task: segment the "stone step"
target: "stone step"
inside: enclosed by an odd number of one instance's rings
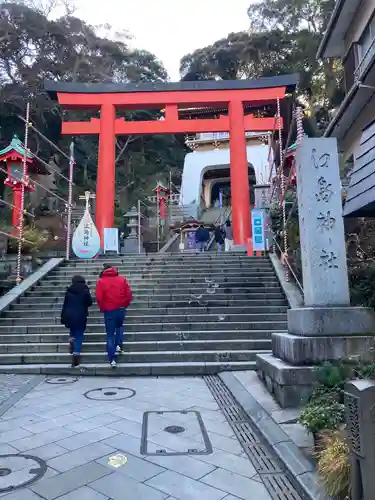
[[[94,376],[142,376],[205,375],[218,373],[222,371],[251,370],[256,370],[256,361],[223,362],[217,361],[215,362],[185,362],[163,363],[127,363],[119,362],[116,369],[112,369],[107,363],[83,364],[80,367],[72,368],[70,363],[60,364],[47,363],[47,364],[0,365],[0,373],[35,374],[51,375]]]
[[[123,255],[113,255],[109,257],[104,256],[96,259],[86,261],[82,259],[72,258],[65,264],[68,265],[84,264],[87,265],[101,265],[104,263],[111,263],[118,264],[122,262],[156,262],[165,261],[170,262],[177,261],[181,262],[194,261],[231,261],[244,260],[252,262],[260,262],[269,261],[268,256],[258,256],[248,257],[246,251],[242,252],[224,252],[220,254],[214,253],[202,253],[198,252],[194,254],[168,253],[135,254]]]
[[[219,330],[176,331],[148,332],[149,331],[133,332],[125,331],[125,340],[131,342],[148,342],[199,341],[242,341],[267,340],[271,339],[272,332],[265,330],[238,330],[236,331],[223,329]],[[69,337],[69,333],[67,329],[63,329],[60,333],[49,333],[37,334],[33,333],[21,334],[11,334],[7,333],[0,336],[0,344],[11,344],[19,343],[23,344],[32,343],[36,344],[41,343],[53,344],[66,343]],[[101,333],[85,333],[84,340],[85,344],[93,342],[98,343],[106,341],[106,335],[103,328]]]
[[[240,350],[232,351],[207,350],[203,351],[135,351],[130,353],[125,352],[119,356],[119,363],[148,363],[199,362],[255,361],[257,355],[271,352],[266,350]],[[0,354],[0,364],[51,364],[49,363],[57,364],[61,363],[65,364],[71,362],[71,355],[67,353],[20,353],[4,354]],[[82,354],[82,363],[105,363],[108,358],[106,353],[95,353],[88,352]]]
[[[202,273],[188,273],[180,272],[172,273],[166,270],[166,273],[155,275],[151,275],[144,273],[135,274],[134,271],[131,273],[126,275],[124,274],[129,282],[148,281],[154,283],[166,283],[171,282],[177,279],[182,282],[189,282],[192,280],[199,280],[203,282],[208,281],[225,281],[243,278],[252,279],[271,279],[275,280],[275,273],[271,271],[264,271],[254,272],[248,269],[244,269],[234,272]],[[62,275],[61,274],[49,275],[45,278],[45,282],[53,282],[70,283],[74,273],[68,276]],[[99,274],[91,274],[85,273],[84,276],[87,282],[92,282],[96,283],[99,278]]]
[[[151,332],[173,331],[177,332],[188,331],[214,330],[224,328],[230,331],[243,330],[285,331],[287,328],[286,314],[283,321],[269,321],[247,322],[243,323],[239,322],[222,322],[224,321],[186,323],[147,323],[147,330]],[[0,326],[0,335],[7,334],[22,334],[31,333],[37,334],[56,333],[66,333],[66,328],[58,324],[45,323],[38,325],[24,325],[4,326],[1,321]],[[90,323],[90,318],[85,332],[90,333],[105,333],[104,323]],[[145,323],[127,323],[126,328],[127,332],[141,332],[145,330]]]
[[[274,274],[256,276],[252,275],[248,275],[244,274],[232,275],[227,276],[221,275],[214,279],[203,276],[194,276],[186,277],[172,276],[161,279],[147,278],[128,276],[127,279],[129,283],[132,287],[155,287],[157,286],[161,288],[170,287],[171,285],[180,286],[188,286],[192,284],[198,284],[202,286],[205,286],[216,283],[220,285],[223,285],[227,283],[245,283],[254,286],[254,283],[264,282],[267,283],[279,283]],[[40,282],[40,286],[56,286],[65,287],[71,285],[71,279],[67,278],[61,278],[58,277],[54,278],[46,279]],[[95,285],[99,278],[97,277],[92,280],[87,279],[86,281],[92,285]]]
[[[136,341],[124,343],[124,352],[129,353],[140,351],[153,351],[157,352],[164,351],[217,351],[256,350],[265,350],[269,351],[271,348],[271,339],[262,339],[218,340],[198,340],[166,341]],[[65,336],[64,342],[56,343],[41,342],[35,343],[0,343],[0,355],[5,353],[12,354],[37,353],[69,353],[69,347],[67,341],[69,336]],[[82,350],[83,354],[88,352],[93,353],[106,353],[106,341],[97,342],[93,341],[89,342],[84,341]]]
[[[192,265],[188,264],[170,265],[171,264],[151,265],[141,266],[132,264],[126,265],[121,265],[116,268],[121,272],[128,273],[137,272],[141,272],[153,274],[163,274],[166,270],[177,273],[180,270],[189,273],[219,272],[224,269],[230,271],[246,269],[256,272],[266,272],[273,271],[273,265],[269,262],[265,262],[261,264],[252,265],[245,262],[225,264],[221,263],[207,265],[199,264]],[[103,267],[82,266],[81,268],[75,267],[67,267],[62,265],[52,272],[53,274],[64,273],[69,275],[76,274],[78,269],[82,269],[85,273],[98,274],[103,271]]]
[[[145,324],[170,323],[185,323],[192,324],[197,323],[204,324],[213,322],[217,322],[221,324],[232,323],[261,322],[265,320],[278,322],[283,320],[287,317],[285,313],[251,314],[228,314],[225,310],[220,314],[199,314],[179,315],[175,314],[155,315],[129,315],[126,320],[126,326],[141,323]],[[43,325],[42,318],[38,316],[5,317],[1,319],[1,326],[23,325]],[[89,323],[100,323],[103,319],[103,314],[99,313],[95,314],[90,313],[88,320]],[[47,320],[49,323],[60,324],[61,314],[55,315],[51,314]]]
[[[131,307],[141,304],[160,304],[171,303],[175,304],[188,303],[201,295],[201,300],[212,302],[214,300],[231,301],[235,303],[238,301],[248,301],[259,300],[263,302],[269,300],[281,300],[285,301],[285,297],[281,290],[276,288],[270,291],[257,288],[254,290],[248,290],[240,289],[236,294],[236,289],[229,293],[218,291],[214,294],[203,293],[194,289],[193,293],[166,293],[162,294],[152,293],[139,293],[135,294],[135,299]],[[53,294],[46,293],[42,295],[38,294],[29,294],[21,299],[20,304],[31,304],[33,307],[39,304],[62,304],[64,299],[64,292],[60,291]],[[97,302],[93,293],[93,302]]]
[[[140,315],[145,316],[157,315],[162,316],[167,314],[180,315],[203,314],[212,314],[221,315],[225,313],[227,315],[247,313],[268,314],[281,313],[286,314],[287,309],[287,305],[277,306],[269,305],[253,306],[245,304],[242,306],[230,306],[223,309],[223,307],[214,307],[204,306],[198,307],[194,306],[190,307],[175,307],[172,305],[162,308],[149,308],[139,307],[137,308],[132,305],[127,311],[127,318]],[[61,307],[56,307],[54,303],[50,308],[46,309],[39,308],[40,306],[36,305],[31,312],[30,308],[23,308],[19,307],[12,309],[3,316],[7,318],[16,317],[26,317],[31,314],[42,317],[57,316],[61,315]],[[96,304],[90,308],[90,318],[95,317],[101,314]]]
[[[286,298],[269,298],[265,297],[260,299],[247,299],[249,298],[241,299],[236,298],[230,299],[216,299],[216,294],[214,299],[205,299],[199,309],[206,308],[209,310],[213,308],[220,310],[230,307],[238,307],[244,310],[248,307],[284,307],[288,308],[288,304]],[[165,301],[155,301],[141,300],[138,295],[131,306],[131,310],[147,310],[160,309],[166,312],[170,309],[190,309],[197,306],[195,302],[191,302],[190,306],[188,302],[167,300]],[[57,297],[53,301],[43,296],[44,300],[31,302],[27,302],[24,298],[20,303],[16,303],[12,305],[10,311],[20,313],[29,312],[31,308],[36,311],[43,310],[48,307],[61,309],[63,302],[63,297]],[[93,308],[89,310],[98,309],[96,304],[95,297],[93,297],[94,303]]]
[[[131,287],[134,297],[157,296],[163,295],[165,297],[175,298],[179,295],[195,296],[203,294],[206,296],[215,296],[219,293],[228,294],[235,296],[239,293],[250,295],[266,294],[271,293],[277,293],[282,294],[279,284],[274,284],[270,285],[259,282],[256,286],[252,285],[247,287],[229,283],[222,287],[214,289],[210,289],[210,292],[207,292],[208,288],[202,286],[176,287],[176,291],[170,287],[141,287]],[[63,296],[65,292],[66,288],[60,288],[56,287],[38,287],[28,293],[28,295],[32,294],[36,298],[41,296],[54,297]]]

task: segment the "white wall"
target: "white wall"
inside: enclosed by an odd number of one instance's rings
[[[202,187],[202,180],[204,172],[208,170],[213,170],[216,168],[222,168],[222,166],[230,164],[230,156],[229,149],[223,149],[190,153],[186,155],[184,164],[181,191],[181,204],[199,203]],[[268,182],[269,169],[268,164],[268,146],[258,145],[256,146],[247,146],[247,156],[248,160],[254,167],[256,178],[256,182],[260,184]]]

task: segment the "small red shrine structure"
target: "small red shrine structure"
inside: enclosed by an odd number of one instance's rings
[[[229,132],[230,139],[230,169],[232,204],[232,214],[234,241],[236,245],[247,245],[252,233],[251,229],[248,166],[245,131],[272,131],[275,125],[275,112],[266,115],[265,108],[271,104],[275,105],[278,99],[282,100],[295,90],[298,80],[298,75],[284,75],[256,80],[180,82],[176,83],[108,84],[93,83],[59,82],[51,81],[45,82],[45,89],[53,99],[57,100],[62,107],[67,109],[100,110],[100,118],[92,118],[86,122],[62,122],[62,134],[75,136],[90,134],[99,136],[99,150],[96,201],[96,224],[103,244],[104,229],[114,227],[115,176],[115,135],[168,134],[185,134],[211,132]],[[123,110],[140,110],[143,109],[165,110],[164,119],[141,121],[128,121],[116,115]],[[196,109],[225,110],[212,118],[202,118]],[[182,111],[191,108],[195,108],[195,115],[186,115]]]
[[[10,145],[0,151],[0,162],[6,163],[8,175],[4,182],[4,184],[10,187],[13,192],[12,225],[14,229],[18,226],[20,218],[21,205],[22,187],[23,181],[25,186],[25,192],[30,192],[34,190],[34,186],[29,176],[29,169],[38,171],[38,166],[34,163],[32,155],[28,152],[26,154],[26,175],[24,181],[23,180],[24,171],[23,170],[23,165],[25,150],[21,142],[15,134],[10,144]]]
[[[160,217],[164,218],[165,216],[165,206],[169,196],[170,192],[170,190],[164,186],[161,182],[158,181],[157,185],[153,190],[156,196]]]

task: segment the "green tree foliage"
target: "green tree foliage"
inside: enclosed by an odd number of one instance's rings
[[[2,3],[0,10],[0,138],[2,146],[9,142],[15,132],[22,138],[24,126],[16,115],[24,116],[27,99],[31,104],[31,118],[36,127],[51,140],[67,151],[70,138],[60,136],[62,113],[58,105],[50,100],[43,89],[43,80],[113,83],[163,82],[169,79],[166,70],[153,54],[143,50],[134,50],[129,48],[126,37],[118,37],[114,40],[103,36],[103,27],[94,27],[73,16],[70,10],[58,20],[51,20],[46,11],[24,2]],[[119,196],[125,209],[131,204],[133,192],[149,191],[149,185],[158,177],[168,177],[168,170],[178,171],[182,165],[184,152],[183,143],[172,136],[161,137],[117,137],[117,179]],[[98,137],[83,136],[75,138],[77,159],[76,180],[81,190],[95,189],[96,179]],[[31,132],[30,146],[33,151],[48,161],[54,151],[43,141]],[[161,113],[151,111],[122,113],[127,120],[149,119],[157,119]],[[65,114],[68,119],[87,120],[98,113],[69,111]],[[61,164],[64,174],[69,166],[64,159]]]
[[[300,92],[312,115],[319,119],[326,118],[324,110],[333,108],[342,98],[342,81],[341,68],[336,61],[317,61],[316,53],[334,5],[334,0],[262,0],[250,5],[248,12],[251,29],[245,32],[233,33],[209,46],[182,57],[180,68],[182,76],[197,74],[200,78],[235,79],[245,78],[254,79],[264,76],[272,76],[296,72],[300,74]]]

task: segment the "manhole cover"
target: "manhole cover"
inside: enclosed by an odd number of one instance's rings
[[[175,455],[200,455],[211,454],[213,451],[209,437],[201,416],[198,411],[186,410],[180,411],[148,411],[143,414],[143,419],[141,445],[141,454],[151,456],[164,455],[168,456]],[[186,431],[195,438],[190,440],[175,436],[173,439],[173,449],[168,448],[169,439],[165,433],[163,436],[163,431],[172,434],[178,434]],[[175,425],[168,425],[173,421]],[[156,435],[160,438],[154,439]]]
[[[172,434],[176,434],[181,433],[185,431],[185,428],[181,426],[177,426],[171,425],[173,426],[168,426],[164,428],[164,432],[165,431]]]
[[[78,378],[76,377],[52,377],[54,378],[49,378],[44,381],[49,384],[56,385],[70,384],[74,383],[78,381]]]
[[[91,400],[108,401],[122,400],[133,397],[136,393],[136,391],[132,389],[128,388],[118,387],[108,387],[104,388],[99,388],[88,391],[83,395],[87,398]]]
[[[0,493],[5,493],[29,486],[43,477],[47,470],[47,465],[45,461],[37,457],[30,455],[18,454],[8,454],[6,455],[0,455],[0,475],[1,479],[0,486]]]

